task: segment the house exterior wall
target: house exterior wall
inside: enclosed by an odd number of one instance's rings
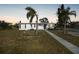
[[[19,26],[19,30],[27,30],[32,29],[36,29],[36,23],[32,23],[32,28],[30,24],[31,23],[21,23],[20,21]],[[44,30],[44,26],[43,28],[44,24],[47,24],[46,29],[49,28],[54,28],[53,25],[53,23],[38,23],[38,30]]]

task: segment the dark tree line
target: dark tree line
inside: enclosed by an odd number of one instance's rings
[[[11,25],[13,24],[11,23],[9,23],[4,21],[0,21],[0,29],[12,29],[19,28],[18,25],[18,24]]]

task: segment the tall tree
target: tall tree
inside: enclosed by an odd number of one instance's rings
[[[43,26],[45,30],[48,22],[49,23],[48,19],[45,17],[38,20],[42,23],[44,23]]]
[[[32,28],[32,22],[34,17],[36,16],[36,26],[37,24],[36,28],[36,32],[37,34],[38,26],[38,17],[37,13],[34,9],[30,7],[26,7],[25,10],[29,10],[28,11],[26,15],[27,17],[30,21],[31,26]]]
[[[64,33],[65,33],[66,27],[67,24],[71,22],[70,17],[70,15],[74,15],[76,18],[76,11],[72,11],[71,12],[70,7],[65,8],[63,3],[60,8],[59,7],[57,12],[58,18],[58,23],[57,23],[60,27],[64,29]]]

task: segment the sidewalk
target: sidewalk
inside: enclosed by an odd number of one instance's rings
[[[71,51],[71,52],[75,54],[79,54],[79,47],[78,47],[71,43],[61,38],[47,30],[45,30],[46,32],[59,42],[65,47]]]

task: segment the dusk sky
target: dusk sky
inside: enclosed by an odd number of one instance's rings
[[[0,4],[0,20],[5,20],[7,22],[15,23],[21,21],[25,23],[25,22],[29,22],[26,17],[27,10],[26,12],[25,8],[30,6],[30,7],[34,8],[37,12],[39,18],[47,17],[50,23],[51,22],[56,23],[57,21],[57,13],[56,15],[57,9],[60,5],[56,4]],[[70,5],[65,5],[65,8],[69,6],[71,9],[71,10],[75,10],[77,14],[77,17],[76,18],[72,16],[70,16],[72,21],[79,21],[79,4],[68,4]],[[37,21],[36,20],[35,17],[33,22]]]

